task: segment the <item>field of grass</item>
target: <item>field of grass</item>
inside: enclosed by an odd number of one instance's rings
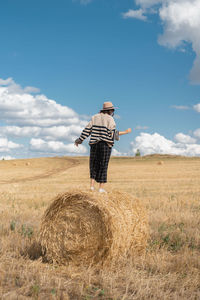
[[[121,262],[117,269],[98,270],[93,267],[74,268],[43,263],[41,259],[33,260],[24,255],[26,247],[30,245],[37,236],[41,218],[45,210],[51,201],[57,194],[65,192],[70,188],[89,189],[89,182],[88,157],[62,157],[22,160],[0,161],[0,299],[80,299],[84,300],[95,299],[136,299],[141,300],[146,299],[183,299],[200,300],[200,158],[191,158],[163,156],[150,156],[140,158],[112,158],[109,166],[107,190],[119,190],[131,193],[135,197],[140,198],[147,209],[149,215],[150,233],[147,250],[143,256]],[[157,163],[162,160],[162,165]]]

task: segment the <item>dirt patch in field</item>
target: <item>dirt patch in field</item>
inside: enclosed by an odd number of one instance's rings
[[[32,181],[40,179],[49,177],[65,171],[80,164],[78,159],[65,158],[65,157],[57,158],[48,158],[26,159],[6,161],[0,161],[0,184],[17,183],[22,182]]]

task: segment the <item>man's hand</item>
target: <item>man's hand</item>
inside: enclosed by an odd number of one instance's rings
[[[82,142],[79,138],[75,140],[74,145],[78,147],[78,145],[82,143]]]
[[[119,136],[124,135],[130,133],[131,133],[132,129],[131,131],[131,128],[126,129],[128,130],[123,131],[119,131]]]
[[[129,127],[126,131],[127,134],[132,132],[132,129],[130,128]]]

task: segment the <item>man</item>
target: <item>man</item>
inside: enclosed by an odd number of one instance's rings
[[[105,194],[104,185],[107,181],[107,173],[108,165],[113,145],[115,140],[119,141],[119,136],[122,135],[127,134],[131,132],[130,128],[124,131],[120,131],[116,130],[116,126],[115,122],[113,118],[115,108],[111,102],[104,102],[102,110],[97,114],[93,116],[91,120],[82,132],[79,138],[75,142],[76,147],[83,142],[88,136],[91,136],[89,141],[90,149],[90,176],[91,180],[90,185],[90,189],[94,192],[94,187],[95,181],[99,183],[99,192]]]

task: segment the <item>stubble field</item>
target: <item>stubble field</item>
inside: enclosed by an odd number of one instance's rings
[[[150,228],[150,237],[146,251],[144,255],[120,263],[117,269],[98,270],[93,267],[74,268],[43,263],[41,259],[31,260],[25,254],[25,249],[37,238],[41,218],[46,208],[55,196],[72,188],[88,189],[89,185],[88,157],[63,157],[32,159],[26,160],[0,161],[0,299],[117,299],[184,299],[200,299],[200,158],[190,158],[163,156],[149,156],[140,158],[112,158],[109,166],[107,190],[120,190],[130,193],[135,197],[141,199],[148,212]]]

